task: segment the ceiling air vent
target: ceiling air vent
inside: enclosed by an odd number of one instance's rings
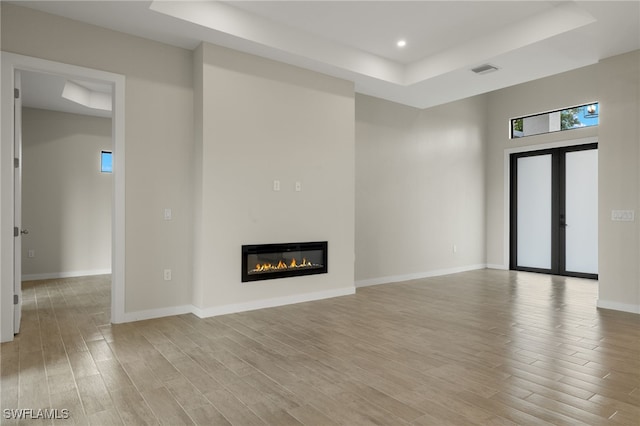
[[[498,68],[492,65],[488,64],[486,64],[476,67],[471,70],[472,71],[477,74],[487,74],[498,70]]]

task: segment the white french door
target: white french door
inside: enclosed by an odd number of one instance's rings
[[[511,200],[510,269],[591,278],[598,278],[598,216],[597,212],[598,194],[598,165],[597,144],[583,145],[511,154]]]

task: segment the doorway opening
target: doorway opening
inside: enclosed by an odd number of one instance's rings
[[[112,253],[112,233],[111,229],[113,173],[106,173],[102,163],[103,152],[111,152],[113,143],[111,109],[112,87],[108,84],[78,80],[69,80],[63,76],[30,71],[15,71],[20,74],[21,124],[21,164],[21,222],[24,233],[21,237],[21,259],[23,311],[26,316],[32,310],[37,296],[51,294],[73,295],[75,302],[87,308],[95,304],[100,307],[93,319],[102,325],[110,321],[110,291],[93,285],[94,281],[86,278],[103,275],[102,281],[110,281]],[[101,104],[95,105],[91,100],[105,98]],[[71,279],[80,277],[84,280]]]
[[[598,168],[597,143],[586,144],[510,154],[510,269],[594,279],[598,278]]]
[[[124,322],[124,288],[125,284],[124,269],[124,182],[124,76],[107,72],[9,53],[2,52],[2,145],[0,149],[0,166],[3,178],[0,194],[3,215],[1,220],[4,227],[1,233],[0,246],[2,255],[0,259],[2,284],[0,290],[2,297],[0,316],[2,320],[2,326],[0,330],[0,341],[12,341],[14,333],[19,331],[22,299],[21,289],[22,273],[22,257],[20,247],[21,239],[26,233],[7,232],[7,223],[13,229],[23,230],[22,215],[15,213],[20,211],[22,201],[19,196],[20,174],[15,172],[20,164],[22,142],[19,138],[14,141],[14,135],[23,129],[16,119],[15,97],[21,89],[15,85],[20,83],[21,73],[33,73],[60,77],[72,83],[85,83],[71,89],[85,90],[85,94],[95,92],[96,84],[110,87],[109,98],[113,106],[110,128],[110,147],[113,152],[113,171],[111,187],[110,220],[111,224],[110,239],[110,249],[107,254],[110,258],[111,280],[110,278],[111,298],[109,317],[111,323]],[[100,149],[96,154],[97,173],[100,173]],[[25,247],[26,258],[29,259],[29,248]],[[38,252],[32,248],[34,257],[37,258]],[[80,185],[83,180],[76,180]],[[7,212],[14,212],[10,216]]]

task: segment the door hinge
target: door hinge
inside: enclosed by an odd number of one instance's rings
[[[14,237],[18,237],[20,234],[19,228],[18,227],[14,227]]]
[[[20,97],[20,90],[18,88],[14,88],[14,97],[15,99],[19,99]]]
[[[19,168],[20,166],[20,159],[18,158],[14,158],[14,168]]]
[[[16,294],[14,294],[14,303],[12,304],[17,305],[19,302],[19,296]]]

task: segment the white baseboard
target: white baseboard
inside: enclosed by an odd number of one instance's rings
[[[636,314],[640,314],[640,305],[628,304],[616,302],[609,301],[598,299],[597,303],[597,307],[599,308],[627,312]]]
[[[105,275],[113,273],[111,269],[101,269],[97,270],[72,271],[66,272],[58,272],[38,274],[22,274],[22,281],[29,281],[51,279],[69,278],[86,276]]]
[[[505,265],[495,264],[487,264],[486,267],[487,269],[504,270],[509,270],[509,267]]]
[[[124,313],[123,318],[124,323],[184,314],[192,313],[200,318],[236,313],[266,308],[318,300],[348,295],[355,294],[355,287],[346,287],[344,288],[334,289],[311,293],[274,298],[260,300],[244,303],[226,305],[202,309],[192,305],[186,305],[139,311]]]
[[[484,264],[478,264],[474,265],[470,265],[459,267],[435,270],[417,273],[383,277],[360,280],[356,281],[355,284],[356,288],[375,285],[401,282],[432,277],[452,274],[474,270],[484,269],[488,266]]]
[[[225,305],[201,309],[194,306],[192,311],[197,317],[204,318],[241,312],[274,307],[325,299],[342,296],[355,294],[355,287],[346,287],[342,288],[334,289],[329,290],[288,296],[265,299],[242,303]]]
[[[180,306],[170,307],[140,311],[125,313],[123,322],[130,322],[165,317],[169,316],[180,315],[193,312],[194,306],[190,305],[184,305]]]

